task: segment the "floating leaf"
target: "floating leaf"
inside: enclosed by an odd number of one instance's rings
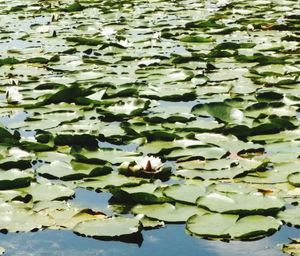
[[[299,239],[296,239],[292,238],[290,243],[289,244],[285,244],[282,246],[282,250],[283,252],[288,254],[291,255],[295,255],[295,256],[300,254],[300,243]]]
[[[81,11],[85,8],[77,1],[74,1],[73,3],[67,6],[64,10],[68,12],[72,12]]]
[[[64,200],[69,198],[73,196],[75,193],[73,190],[61,185],[51,184],[44,184],[32,183],[30,187],[28,188],[26,192],[32,196],[34,202],[43,201],[60,200]]]
[[[97,190],[104,189],[102,188],[107,188],[125,186],[129,186],[138,185],[144,182],[145,182],[145,180],[141,178],[133,177],[129,177],[122,175],[114,173],[110,173],[112,174],[105,175],[97,178],[86,179],[81,182],[79,182],[78,186],[85,188],[91,188]]]
[[[122,202],[128,202],[146,204],[150,204],[161,203],[169,201],[171,201],[163,195],[161,187],[159,186],[154,184],[148,183],[137,186],[131,187],[126,187],[114,188],[110,190],[114,197],[118,199]]]
[[[8,232],[27,232],[36,230],[44,227],[48,227],[54,224],[53,220],[42,214],[33,212],[32,210],[27,210],[24,206],[20,205],[23,203],[6,204],[8,203],[0,203],[0,212],[2,217],[0,221],[0,230]]]
[[[104,175],[109,173],[113,170],[108,166],[90,165],[73,161],[69,163],[64,162],[55,160],[49,164],[45,164],[38,168],[37,167],[37,172],[42,176],[46,177],[50,179],[73,180],[79,180],[79,179],[91,176],[91,177]]]
[[[191,185],[177,184],[168,187],[163,190],[163,193],[168,197],[180,202],[187,203],[196,204],[196,202],[197,198],[206,194],[207,193],[206,188],[206,186],[197,185]]]
[[[247,194],[243,194],[237,193],[231,194],[217,193],[215,192],[198,198],[197,203],[198,206],[208,209],[214,212],[224,213],[243,214],[256,214],[275,213],[284,207],[285,204],[283,200],[273,196],[265,196],[258,194],[251,193]]]
[[[133,152],[128,152],[120,150],[110,149],[104,149],[92,150],[94,151],[82,149],[79,153],[74,153],[74,155],[78,160],[79,161],[91,163],[102,164],[108,162],[109,162],[113,164],[119,164],[126,161],[130,162],[134,160],[140,154]]]
[[[255,215],[243,217],[241,218],[237,215],[221,214],[205,214],[203,215],[195,215],[189,218],[186,225],[186,229],[190,234],[207,238],[223,239],[246,240],[253,240],[257,239],[262,238],[275,232],[280,228],[281,222],[270,216]]]
[[[79,209],[68,204],[64,201],[43,201],[38,203],[34,207],[34,211],[45,216],[49,216],[54,223],[48,228],[53,229],[67,229],[71,230],[78,224],[85,221],[96,220],[102,220],[107,218],[104,213],[94,211],[90,209]]]
[[[294,226],[299,227],[300,225],[300,214],[299,216],[300,208],[298,207],[293,207],[295,208],[285,209],[284,211],[278,212],[280,213],[276,216],[280,219],[286,223]]]
[[[185,222],[189,217],[195,214],[197,214],[201,215],[207,212],[206,211],[198,207],[184,204],[177,203],[174,205],[169,203],[165,203],[163,204],[141,205],[137,205],[131,209],[134,214],[145,214],[147,217],[164,221],[166,222],[177,223]]]
[[[0,174],[0,190],[4,190],[18,188],[27,187],[30,185],[31,181],[33,178],[33,173],[28,171],[21,171],[17,169],[10,169],[12,170],[5,171],[1,171]]]
[[[300,186],[300,173],[298,172],[294,172],[296,173],[289,174],[287,178],[288,178],[289,183],[290,183],[295,186],[298,187]]]
[[[101,220],[97,220],[85,221],[78,224],[73,228],[74,232],[85,236],[99,238],[119,237],[121,236],[133,234],[139,232],[140,228],[140,223],[138,219],[134,218],[117,217],[114,217]]]

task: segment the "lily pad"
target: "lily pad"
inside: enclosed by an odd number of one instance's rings
[[[138,186],[130,187],[126,187],[114,188],[110,190],[113,196],[122,202],[136,203],[147,204],[163,203],[164,202],[171,201],[163,195],[161,187],[155,184],[147,183]]]
[[[53,220],[46,216],[40,213],[36,213],[31,210],[26,209],[25,207],[21,205],[22,203],[9,204],[5,203],[0,203],[0,210],[2,217],[0,221],[0,229],[4,232],[27,232],[36,230],[41,229],[44,227],[48,227],[54,224]]]
[[[111,172],[112,170],[109,166],[105,165],[99,166],[101,165],[86,164],[74,161],[68,163],[56,160],[48,164],[43,164],[41,167],[37,168],[37,172],[42,176],[46,177],[50,179],[73,180],[78,180],[82,178],[88,177],[99,176],[107,174]]]
[[[97,220],[85,221],[78,224],[73,229],[75,233],[89,237],[100,238],[119,237],[136,233],[140,231],[141,225],[139,220],[135,218],[115,217],[105,219],[101,220]]]
[[[206,187],[203,183],[203,186],[199,185],[191,185],[177,184],[168,187],[163,190],[163,193],[168,197],[175,200],[183,203],[187,203],[196,204],[196,200],[201,196],[205,195],[207,192]]]
[[[201,215],[206,213],[207,211],[204,210],[195,206],[178,203],[174,205],[169,203],[165,203],[163,204],[141,205],[137,205],[132,208],[132,212],[135,214],[144,214],[148,217],[154,219],[162,220],[163,221],[173,223],[183,223],[191,216],[195,214],[197,214]]]
[[[90,209],[80,209],[73,206],[69,204],[64,201],[42,201],[37,203],[36,203],[34,207],[34,211],[42,215],[47,216],[53,221],[52,225],[48,228],[53,229],[66,229],[71,230],[78,224],[85,221],[96,220],[101,220],[106,219],[106,215],[101,212],[94,211]]]
[[[74,152],[73,156],[74,155],[78,161],[97,164],[104,164],[108,162],[109,162],[113,164],[119,164],[126,161],[133,161],[140,154],[133,152],[128,152],[120,150],[111,149],[107,149],[89,150],[83,149],[79,152]]]
[[[77,184],[79,187],[95,189],[96,190],[100,190],[106,188],[118,187],[125,186],[129,186],[138,185],[147,181],[144,179],[136,177],[129,177],[122,175],[114,173],[112,173],[110,174],[95,178],[85,179]]]
[[[296,239],[292,238],[290,243],[289,244],[285,244],[282,246],[282,250],[283,252],[288,254],[291,255],[295,255],[295,256],[300,254],[300,240],[298,239]]]
[[[69,199],[70,197],[74,196],[75,192],[71,189],[61,185],[51,184],[44,184],[32,183],[30,187],[28,188],[26,192],[32,196],[34,202],[42,201],[61,200]]]
[[[28,187],[33,179],[33,173],[27,170],[28,171],[21,171],[17,169],[10,169],[12,170],[5,171],[1,171],[0,174],[0,190],[4,190],[16,188]]]
[[[284,211],[278,212],[280,213],[276,216],[280,219],[286,223],[297,227],[300,227],[300,219],[299,215],[300,209],[299,207],[292,207],[294,208],[285,209]]]
[[[290,183],[295,186],[298,187],[300,186],[300,173],[298,172],[294,172],[296,173],[289,174],[287,178],[288,178],[289,183]]]
[[[254,240],[262,238],[275,232],[279,229],[282,223],[274,218],[270,216],[255,215],[243,217],[241,218],[237,215],[221,214],[205,214],[203,215],[195,215],[189,218],[186,225],[186,229],[190,234],[206,238],[222,239],[243,240]]]
[[[233,193],[226,193],[228,194],[214,192],[204,196],[198,198],[197,205],[204,208],[214,212],[236,214],[263,214],[267,213],[272,214],[276,213],[282,209],[285,204],[283,200],[273,196],[264,196],[259,194],[251,193],[247,194]]]

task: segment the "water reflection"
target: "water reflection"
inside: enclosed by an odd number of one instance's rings
[[[10,127],[13,124],[23,122],[29,115],[28,113],[22,110],[18,110],[14,111],[9,111],[4,114],[1,113],[0,118],[0,123],[1,123],[6,126]]]
[[[189,236],[184,233],[184,225],[167,225],[166,227],[158,230],[151,230],[142,232],[144,240],[141,248],[136,244],[132,244],[114,241],[104,241],[81,237],[76,235],[69,231],[61,231],[49,230],[33,233],[23,233],[2,235],[0,245],[6,249],[5,255],[12,255],[57,256],[69,255],[104,256],[114,256],[118,255],[125,256],[142,256],[157,255],[172,256],[177,255],[196,256],[242,256],[246,255],[265,256],[281,256],[286,255],[280,252],[279,244],[288,243],[287,237],[299,235],[299,230],[291,228],[284,227],[282,231],[273,236],[258,241],[250,242],[232,242],[228,243],[215,241],[209,241]]]
[[[107,215],[111,216],[113,215],[113,211],[109,208],[108,201],[111,197],[111,193],[105,192],[98,193],[94,191],[78,188],[75,191],[75,197],[72,201],[72,204],[79,208],[87,208],[103,212]]]
[[[194,255],[205,256],[246,256],[251,252],[257,256],[280,256],[284,255],[280,249],[280,245],[289,242],[287,237],[299,237],[299,230],[295,228],[290,228],[286,226],[272,236],[257,241],[245,242],[233,241],[229,243],[218,241],[211,241],[189,236],[185,232],[184,225],[172,225],[168,224],[165,228],[150,230],[146,230],[142,231],[143,241],[139,249],[137,240],[135,244],[124,243],[113,241],[109,242],[74,236],[71,232],[63,232],[64,236],[56,231],[45,231],[34,234],[37,240],[43,239],[44,233],[51,232],[57,232],[59,239],[52,241],[52,245],[57,244],[63,247],[64,254],[46,254],[49,255],[68,255],[71,253],[77,256],[85,248],[90,248],[87,254],[84,251],[84,255],[104,255],[110,256],[117,255],[139,256],[158,255],[170,256],[179,255],[196,256]],[[108,202],[111,197],[111,193],[98,193],[83,189],[76,189],[76,197],[71,202],[80,207],[92,208],[101,211],[109,215],[113,215],[113,209],[108,209]],[[78,249],[70,248],[75,244],[81,244]],[[38,247],[45,247],[44,243]],[[28,236],[33,236],[31,232]],[[0,243],[0,246],[6,246]],[[33,254],[36,255],[44,255],[42,254]],[[26,236],[26,234],[21,235]]]
[[[215,254],[212,255],[225,256],[248,256],[251,251],[255,256],[271,256],[269,255],[275,256],[282,255],[282,254],[277,246],[272,243],[272,240],[267,238],[268,239],[265,239],[253,242],[243,242],[235,241],[228,243],[220,242],[208,241],[205,245],[206,250],[211,252]]]

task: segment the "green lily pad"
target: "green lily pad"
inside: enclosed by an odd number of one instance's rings
[[[102,45],[103,43],[104,42],[100,39],[96,38],[91,38],[75,37],[68,37],[67,36],[66,41],[71,42],[78,43],[76,44],[82,45],[86,45],[93,46]]]
[[[274,169],[269,170],[262,172],[258,172],[249,174],[249,175],[239,179],[242,180],[240,181],[251,183],[264,184],[268,184],[283,183],[288,182],[288,177],[294,173],[299,163],[299,159],[294,161],[286,163],[282,162],[283,163],[274,163]]]
[[[288,224],[298,227],[300,227],[300,219],[299,215],[300,209],[299,207],[295,207],[293,208],[285,209],[285,210],[278,213],[277,218],[281,219],[283,221]]]
[[[67,6],[64,10],[67,12],[74,12],[81,11],[85,8],[77,1],[74,1],[73,3]]]
[[[282,223],[274,218],[270,216],[255,215],[239,218],[239,215],[220,214],[206,214],[202,215],[195,215],[189,218],[186,225],[186,229],[190,234],[206,238],[224,239],[241,240],[252,240],[259,239],[272,234],[277,231],[280,227]]]
[[[205,213],[206,213],[206,211],[202,209],[195,206],[178,203],[174,205],[169,203],[165,203],[163,204],[141,205],[137,205],[131,209],[134,214],[144,214],[148,217],[154,219],[162,220],[163,221],[173,223],[180,223],[184,222],[191,216],[195,214],[197,214],[201,215]]]
[[[112,163],[113,164],[119,164],[123,162],[129,162],[134,161],[137,156],[139,156],[139,154],[134,152],[128,152],[120,150],[110,149],[100,149],[91,151],[91,150],[82,149],[81,151],[77,153],[77,152],[73,154],[79,162],[80,161],[89,163],[102,164],[108,162]]]
[[[90,237],[101,238],[117,237],[134,234],[140,231],[141,225],[138,219],[134,218],[117,217],[114,217],[101,220],[97,220],[85,221],[78,224],[74,227],[73,231],[78,234]]]
[[[10,169],[12,170],[5,171],[1,171],[0,174],[0,190],[4,190],[17,188],[21,188],[30,186],[30,184],[33,178],[33,172],[30,172],[30,170],[22,171],[21,171],[17,169]]]
[[[183,184],[179,185],[180,184],[175,184],[164,189],[163,191],[164,195],[165,195],[170,198],[183,203],[187,203],[196,204],[196,200],[201,196],[205,195],[207,192],[206,187],[203,183],[203,186],[199,185],[187,185]]]
[[[95,178],[85,179],[82,181],[78,183],[78,186],[85,188],[89,188],[97,190],[100,190],[106,188],[118,187],[125,186],[129,186],[138,185],[147,181],[144,179],[136,177],[129,177],[122,175],[114,173],[110,174],[106,175]]]
[[[141,223],[144,229],[151,229],[160,228],[165,226],[165,223],[162,221],[151,219],[145,216],[143,216],[140,220]]]
[[[42,176],[46,177],[50,179],[73,180],[78,180],[82,178],[88,177],[99,176],[107,174],[111,172],[112,170],[109,166],[105,165],[99,166],[101,165],[86,164],[73,161],[69,163],[56,160],[48,164],[43,164],[41,167],[37,168],[37,172]]]
[[[294,172],[296,173],[289,174],[287,178],[288,178],[289,183],[290,183],[295,186],[298,187],[300,186],[300,172]]]
[[[85,221],[96,220],[101,220],[106,219],[106,215],[101,212],[94,211],[90,209],[80,209],[73,206],[69,204],[64,201],[43,201],[36,203],[33,210],[36,212],[45,216],[49,216],[53,222],[49,229],[66,229],[71,230],[78,224]]]
[[[195,140],[181,139],[183,140],[167,141],[155,141],[146,143],[138,147],[138,151],[143,153],[146,154],[161,154],[165,152],[171,151],[174,148],[184,148],[193,147],[201,145],[205,145],[202,142]]]
[[[33,212],[32,210],[27,210],[21,203],[17,203],[13,204],[2,203],[0,207],[0,211],[2,217],[0,221],[0,229],[4,232],[27,232],[36,230],[41,229],[44,227],[48,227],[54,224],[53,220],[42,214]]]
[[[112,188],[110,191],[114,197],[122,201],[123,202],[127,202],[146,204],[150,204],[161,203],[171,201],[163,195],[161,187],[155,184],[147,183],[138,186],[130,187],[126,187]]]
[[[204,208],[214,212],[236,214],[256,214],[275,213],[279,211],[283,208],[285,204],[283,200],[273,196],[264,196],[259,194],[251,193],[247,194],[233,193],[217,193],[216,192],[197,198],[197,205]]]
[[[253,160],[255,159],[228,159],[224,158],[222,159],[214,160],[210,161],[196,160],[180,162],[176,163],[179,168],[173,173],[177,176],[191,179],[198,178],[205,180],[229,179],[241,177],[250,174],[244,178],[240,178],[247,180],[247,177],[251,177],[249,175],[253,173],[256,174],[256,171],[263,170],[266,166],[268,162]],[[188,167],[190,169],[184,169]]]
[[[26,190],[26,193],[30,194],[33,198],[34,203],[35,202],[44,201],[61,200],[65,200],[71,198],[75,193],[73,190],[64,186],[55,184],[44,184],[32,183],[30,187]]]
[[[182,42],[195,43],[207,43],[212,42],[215,40],[210,37],[206,37],[196,36],[191,35],[189,36],[185,36],[180,39]]]
[[[170,159],[175,159],[184,158],[186,159],[198,157],[198,158],[211,159],[218,159],[225,155],[227,153],[224,149],[216,147],[192,147],[194,148],[179,149],[175,149],[166,156],[166,157]]]

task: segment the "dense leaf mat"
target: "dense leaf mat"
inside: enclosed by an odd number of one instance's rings
[[[164,223],[186,223],[186,233],[210,239],[241,240],[259,239],[278,231],[283,224],[299,226],[300,210],[295,205],[299,200],[300,132],[299,128],[300,76],[300,8],[298,0],[279,1],[265,0],[244,1],[240,0],[200,1],[192,0],[172,1],[156,0],[152,1],[122,0],[40,1],[25,0],[19,1],[1,1],[0,6],[0,205],[0,231],[5,232],[34,231],[44,229],[69,229],[80,235],[103,239],[127,241],[130,235],[135,236],[143,229],[161,227]],[[113,213],[110,217],[96,210],[81,208],[73,203],[77,187],[100,192],[110,192],[112,196],[108,204]],[[284,247],[285,252],[297,252],[298,240]]]

